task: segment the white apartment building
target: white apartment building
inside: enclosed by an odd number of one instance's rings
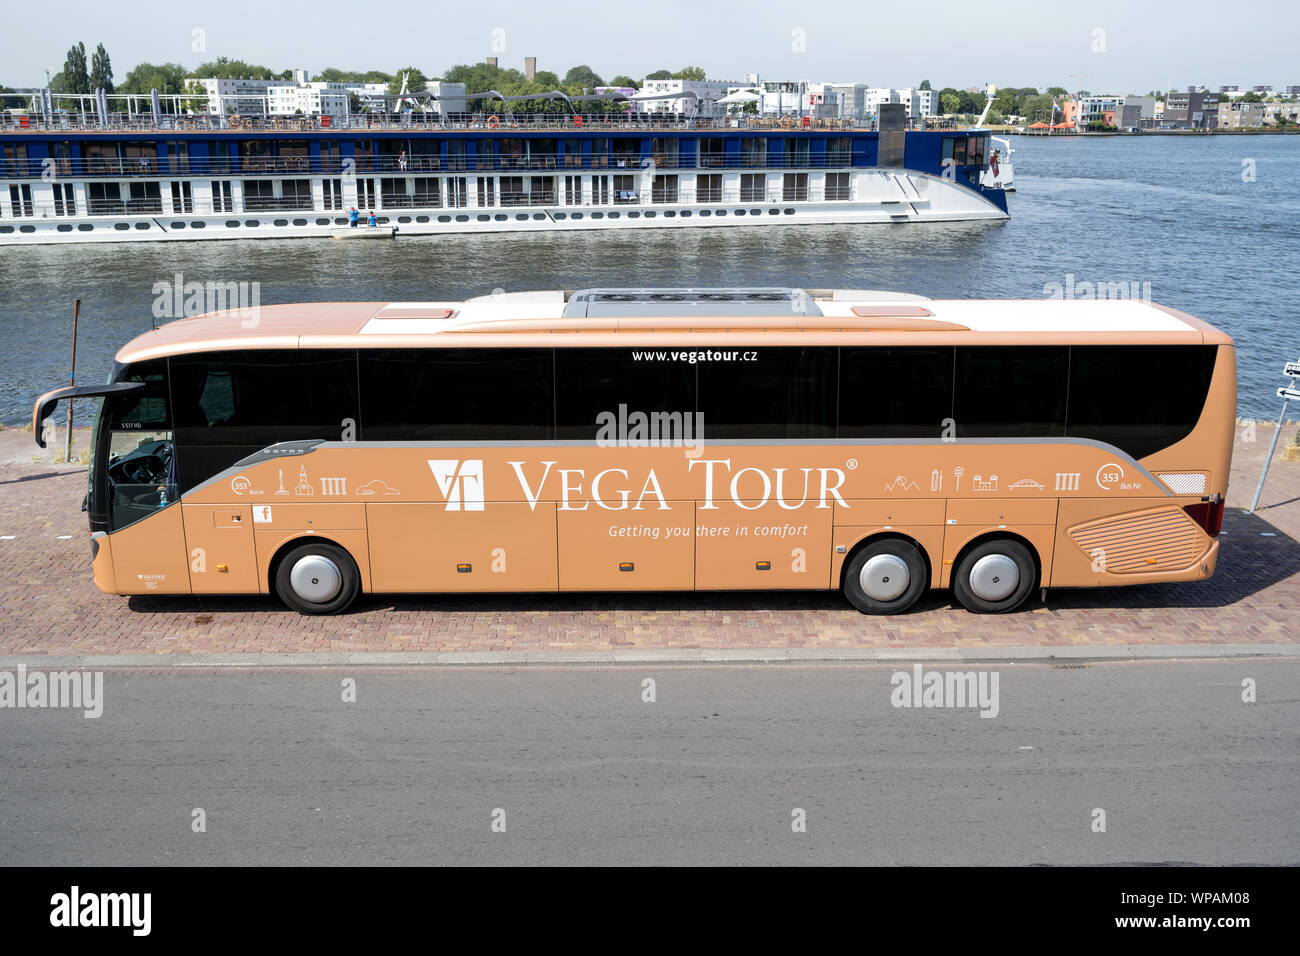
[[[636,111],[642,113],[691,113],[697,109],[701,115],[719,115],[725,111],[725,107],[719,107],[716,102],[725,97],[734,84],[726,81],[667,79],[643,79],[639,93],[633,96],[633,104]],[[698,100],[685,96],[679,99],[637,99],[636,97],[666,96],[693,92]]]
[[[237,113],[242,114],[265,114],[268,107],[269,89],[273,86],[283,86],[286,81],[282,80],[202,78],[197,80],[207,95],[206,111],[211,114]]]

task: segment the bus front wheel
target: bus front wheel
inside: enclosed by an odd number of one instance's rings
[[[345,550],[327,542],[309,542],[290,549],[279,562],[275,577],[275,590],[285,604],[300,613],[317,615],[338,613],[350,606],[360,592],[360,576],[355,562]]]
[[[908,541],[896,538],[887,538],[869,543],[854,554],[844,569],[843,590],[846,597],[859,611],[869,614],[901,614],[910,608],[926,590],[928,579],[926,563],[917,546]]]
[[[970,550],[960,558],[954,570],[952,581],[954,596],[967,610],[977,613],[1003,613],[1015,610],[1022,605],[1034,589],[1036,576],[1036,565],[1033,555],[1025,545],[1013,539],[1005,538],[985,541]]]

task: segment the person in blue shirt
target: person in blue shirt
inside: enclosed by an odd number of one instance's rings
[[[369,214],[368,223],[368,227],[373,227],[377,226],[377,218],[375,213],[372,209]]]
[[[354,207],[350,207],[348,213],[349,223],[352,228],[356,228],[359,220],[359,211]]]

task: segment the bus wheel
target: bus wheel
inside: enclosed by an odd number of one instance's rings
[[[1033,556],[1025,545],[1013,539],[994,539],[978,545],[963,556],[954,570],[952,581],[953,592],[957,599],[967,610],[978,613],[1002,613],[1011,611],[1022,605],[1035,587],[1036,566]]]
[[[360,591],[360,576],[354,561],[344,549],[326,542],[310,542],[290,549],[280,561],[275,576],[275,591],[286,605],[304,614],[331,614],[340,612],[352,604]]]
[[[853,555],[843,573],[843,590],[846,597],[860,612],[871,614],[901,614],[912,606],[927,588],[928,580],[924,558],[917,547],[909,541],[893,538],[887,538],[868,544]]]

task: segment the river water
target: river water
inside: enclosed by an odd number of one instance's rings
[[[0,248],[0,423],[28,422],[36,395],[67,382],[73,299],[82,298],[77,382],[103,381],[117,347],[150,326],[155,284],[181,273],[185,281],[258,282],[262,305],[299,301],[455,299],[494,290],[633,285],[774,285],[892,289],[938,297],[1041,298],[1051,289],[1081,283],[1119,283],[1216,324],[1234,336],[1239,347],[1240,416],[1276,418],[1282,362],[1300,357],[1300,324],[1292,301],[1300,257],[1300,135],[1015,139],[1016,186],[1008,222],[887,226],[789,226],[525,235],[399,238],[391,243],[314,240],[224,241]]]

